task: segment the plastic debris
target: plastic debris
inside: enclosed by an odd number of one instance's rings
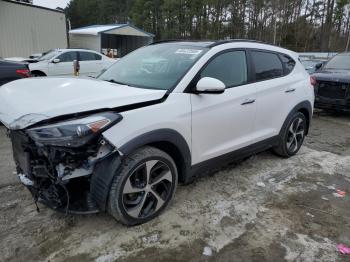
[[[146,236],[142,237],[142,239],[143,243],[147,244],[151,244],[156,243],[160,241],[160,234],[158,233],[153,233],[155,234],[150,234]]]
[[[337,189],[336,188],[336,193],[334,193],[332,194],[336,197],[340,197],[341,198],[345,197],[346,193],[347,192]]]
[[[350,247],[348,247],[342,244],[338,244],[337,247],[338,251],[342,254],[350,254]]]
[[[314,215],[308,212],[307,211],[306,215],[311,217],[314,218]]]
[[[212,249],[211,248],[207,246],[208,247],[204,247],[203,254],[205,256],[212,256]]]
[[[322,195],[321,199],[327,201],[329,201],[329,199],[323,196]]]
[[[259,182],[258,181],[257,186],[261,187],[265,187],[265,184],[263,182]]]

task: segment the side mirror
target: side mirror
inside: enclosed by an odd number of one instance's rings
[[[315,70],[318,70],[322,68],[323,64],[321,61],[319,64],[318,62],[315,66]]]
[[[196,87],[196,91],[199,93],[218,94],[220,94],[224,92],[226,87],[224,83],[221,81],[215,78],[207,77],[203,77],[205,78],[200,79],[197,84]]]
[[[52,60],[52,63],[59,63],[60,61],[60,59],[56,58]]]

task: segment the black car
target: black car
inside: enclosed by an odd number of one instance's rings
[[[315,107],[328,110],[343,111],[350,111],[350,53],[342,53],[335,56],[330,60],[321,68],[316,72],[313,76],[317,82],[315,86]]]
[[[0,59],[0,86],[14,80],[21,79],[21,78],[30,77],[30,71],[27,63],[8,61]]]

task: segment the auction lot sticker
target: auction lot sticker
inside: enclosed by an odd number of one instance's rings
[[[189,49],[179,49],[174,53],[179,54],[195,55],[196,55],[200,54],[202,51],[203,50]]]

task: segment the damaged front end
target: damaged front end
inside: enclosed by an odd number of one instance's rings
[[[94,213],[99,211],[91,191],[91,181],[95,166],[104,159],[116,152],[116,148],[108,143],[100,134],[123,119],[121,115],[113,112],[105,112],[85,117],[51,124],[36,126],[23,130],[10,130],[9,135],[12,141],[14,158],[16,165],[18,175],[21,181],[31,192],[36,202],[39,201],[54,209],[68,213]]]

